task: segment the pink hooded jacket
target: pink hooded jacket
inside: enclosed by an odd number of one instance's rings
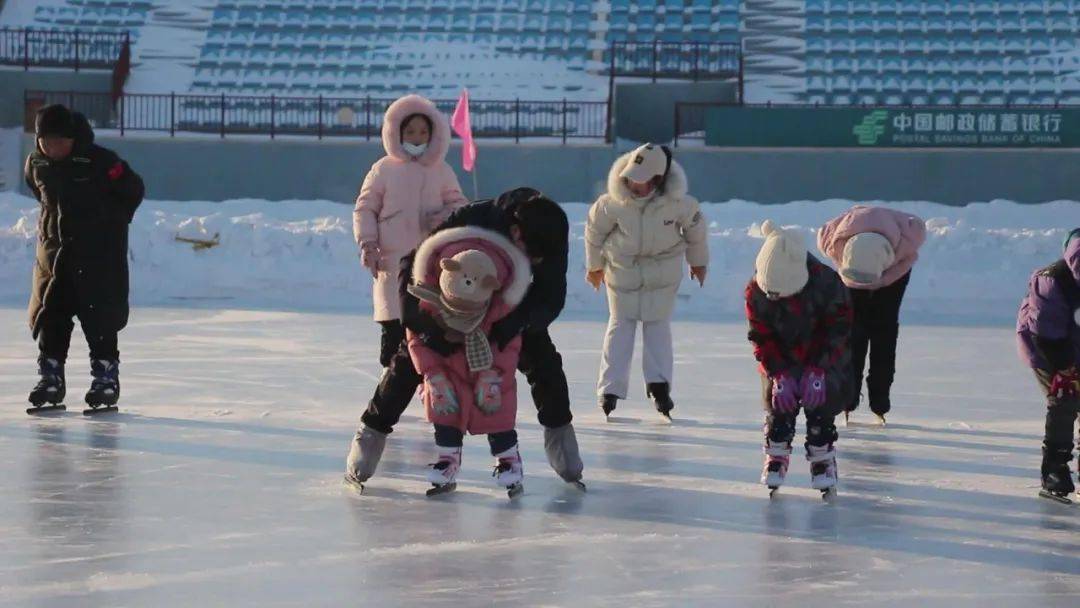
[[[387,155],[374,164],[364,180],[355,204],[353,229],[357,244],[376,243],[382,252],[373,293],[375,321],[400,320],[401,312],[397,278],[401,258],[417,247],[421,241],[455,209],[467,203],[454,172],[445,161],[451,138],[447,119],[432,102],[418,95],[408,95],[397,100],[386,110],[382,130],[382,139]],[[401,140],[401,126],[405,118],[417,113],[426,115],[432,122],[433,128],[427,150],[418,158],[411,157],[404,151]]]
[[[822,253],[831,259],[838,267],[842,264],[844,249],[847,241],[859,233],[872,232],[884,236],[893,247],[895,258],[893,265],[886,269],[878,283],[870,285],[851,284],[844,278],[848,287],[863,289],[878,289],[892,284],[909,272],[918,258],[918,250],[926,240],[926,227],[923,220],[913,215],[881,207],[857,205],[824,225],[818,233],[818,246]]]
[[[446,358],[425,346],[422,340],[407,329],[408,348],[415,368],[425,379],[435,374],[444,374],[451,383],[459,405],[459,412],[442,416],[435,411],[429,395],[425,392],[423,398],[429,421],[435,424],[451,426],[472,434],[487,434],[511,430],[515,427],[517,406],[516,374],[522,339],[518,335],[501,351],[493,341],[491,346],[494,357],[493,367],[501,377],[501,407],[491,415],[484,414],[476,405],[476,382],[478,374],[470,371],[463,346]],[[439,285],[440,260],[472,248],[490,255],[495,264],[502,287],[493,294],[491,305],[481,325],[482,331],[489,332],[493,324],[513,311],[525,296],[531,282],[530,261],[506,236],[483,228],[467,226],[441,230],[425,240],[417,250],[413,268],[412,283]],[[422,301],[421,310],[432,312],[433,306]]]

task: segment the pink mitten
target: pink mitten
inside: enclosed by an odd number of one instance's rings
[[[476,387],[477,406],[484,414],[491,415],[498,411],[502,405],[501,392],[502,377],[497,371],[489,369],[481,372],[477,378]]]
[[[824,370],[814,367],[808,367],[804,371],[800,387],[801,401],[804,408],[809,409],[813,409],[824,405],[826,401],[826,389],[825,374]]]
[[[377,243],[371,242],[366,242],[361,245],[360,257],[362,265],[374,274],[378,272],[381,255],[381,250]]]
[[[772,406],[774,410],[779,413],[792,413],[796,411],[798,406],[798,400],[796,383],[785,371],[772,378]]]
[[[1066,399],[1075,398],[1080,392],[1080,372],[1074,367],[1055,373],[1051,380],[1049,391],[1049,395],[1061,399]]]
[[[430,399],[432,405],[432,409],[439,415],[448,415],[457,413],[459,410],[459,404],[451,384],[445,375],[441,374],[436,374],[425,377],[424,382],[424,389]]]

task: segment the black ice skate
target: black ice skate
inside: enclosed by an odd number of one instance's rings
[[[610,413],[616,409],[618,398],[614,395],[610,394],[606,394],[601,397],[599,405],[606,418],[610,416]]]
[[[1063,504],[1072,504],[1073,502],[1068,496],[1076,490],[1072,479],[1068,461],[1051,464],[1043,464],[1042,486],[1039,495]]]
[[[83,411],[84,415],[90,415],[118,411],[116,405],[120,395],[118,360],[91,360],[91,371],[93,379],[91,386],[85,397],[89,409]]]
[[[32,406],[26,410],[28,414],[35,414],[53,411],[62,411],[67,409],[62,403],[66,395],[66,387],[63,364],[54,359],[39,356],[39,381],[31,392],[28,399]]]
[[[668,421],[671,422],[671,412],[675,407],[670,395],[670,384],[665,382],[660,383],[649,383],[646,387],[646,394],[653,400],[655,409]]]

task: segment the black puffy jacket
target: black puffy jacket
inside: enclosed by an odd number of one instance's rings
[[[128,244],[128,226],[144,195],[143,180],[111,150],[95,145],[92,129],[84,116],[75,113],[77,132],[72,153],[65,159],[54,162],[37,149],[27,157],[24,174],[27,185],[40,204],[37,247],[31,294],[28,310],[30,327],[35,338],[40,328],[43,314],[55,305],[53,299],[63,296],[56,287],[58,277],[65,277],[75,291],[80,317],[88,320],[92,327],[118,331],[126,325],[129,313],[128,295],[129,279],[127,258]]]

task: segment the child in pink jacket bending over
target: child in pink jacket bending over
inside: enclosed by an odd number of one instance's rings
[[[926,238],[925,222],[916,216],[887,208],[858,205],[826,223],[818,233],[818,248],[834,262],[845,285],[850,289],[854,311],[854,322],[851,334],[851,347],[855,387],[851,402],[845,406],[845,420],[859,403],[864,365],[869,352],[869,372],[866,379],[870,408],[882,425],[891,407],[890,391],[894,379],[900,308],[919,250]]]
[[[520,249],[504,235],[482,228],[469,226],[440,230],[424,241],[417,250],[408,290],[420,300],[421,312],[431,315],[446,331],[447,339],[459,345],[447,357],[426,346],[422,337],[407,329],[408,349],[416,370],[423,377],[422,394],[429,421],[434,424],[438,458],[427,474],[433,486],[428,495],[454,490],[461,462],[464,433],[487,435],[492,455],[496,458],[495,482],[508,489],[511,498],[522,492],[523,469],[515,429],[517,396],[515,376],[522,342],[520,334],[502,348],[488,336],[492,325],[512,312],[521,302],[531,282],[530,261]]]
[[[380,362],[385,368],[404,339],[398,290],[398,271],[401,258],[416,248],[423,239],[455,209],[467,203],[453,170],[445,161],[450,142],[450,131],[447,119],[432,102],[418,95],[408,95],[395,101],[386,111],[382,129],[382,140],[387,155],[373,165],[363,182],[354,209],[354,235],[360,249],[360,261],[372,274],[375,281],[373,293],[374,318],[382,327]]]

